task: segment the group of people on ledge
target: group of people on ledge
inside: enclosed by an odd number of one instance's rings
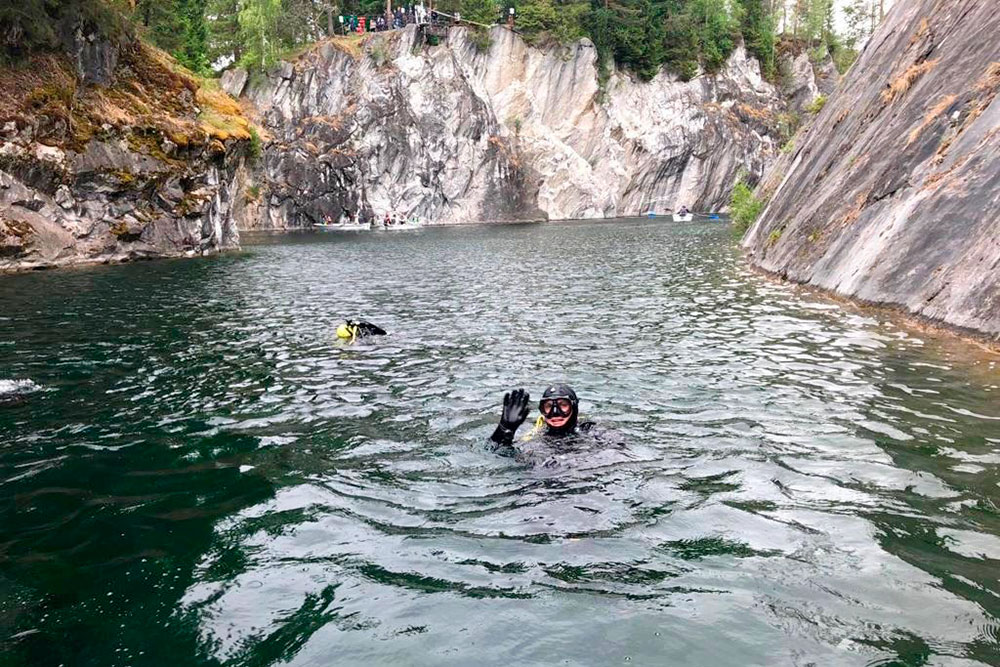
[[[340,16],[338,20],[341,34],[357,33],[362,34],[369,32],[380,32],[389,30],[400,29],[411,23],[427,23],[429,19],[429,14],[423,4],[399,6],[391,13],[374,16],[362,16],[352,15]]]
[[[373,16],[342,15],[338,17],[339,30],[337,34],[364,34],[368,32],[378,32],[401,29],[410,24],[424,24],[431,23],[436,25],[458,23],[462,22],[461,15],[457,12],[453,15],[443,14],[433,10],[428,11],[422,3],[399,6],[393,11]],[[514,7],[509,7],[506,12],[498,10],[497,24],[505,24],[512,29],[514,24]]]

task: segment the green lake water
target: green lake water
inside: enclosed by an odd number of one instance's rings
[[[0,277],[0,389],[17,385],[20,399],[0,404],[0,665],[32,665],[953,665],[1000,664],[1000,368],[986,351],[765,279],[748,271],[726,226],[625,219],[617,222],[450,228],[265,237],[225,256]],[[505,389],[524,385],[534,397],[555,380],[577,388],[585,416],[621,433],[624,449],[564,451],[557,467],[529,467],[485,450]],[[335,341],[334,326],[349,316],[365,317],[391,332],[377,342],[347,347]]]

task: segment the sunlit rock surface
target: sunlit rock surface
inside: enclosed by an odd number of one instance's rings
[[[744,171],[754,183],[777,153],[782,98],[760,75],[758,64],[738,48],[721,75],[682,82],[663,72],[647,84],[613,72],[603,92],[599,87],[595,47],[585,39],[569,47],[535,48],[504,28],[493,28],[489,50],[480,53],[464,28],[452,28],[445,45],[426,47],[414,25],[401,32],[372,35],[361,47],[337,39],[322,43],[292,63],[282,63],[261,80],[246,83],[242,73],[228,74],[224,84],[234,93],[244,92],[274,138],[266,148],[261,180],[263,206],[255,227],[294,227],[359,215],[362,219],[391,212],[436,223],[542,218],[550,219],[631,215],[685,205],[706,211],[724,206],[737,176]]]
[[[796,151],[778,164],[760,189],[771,201],[744,241],[753,262],[767,271],[868,302],[893,305],[929,319],[996,337],[1000,336],[1000,173],[995,166],[1000,155],[1000,42],[995,37],[1000,21],[995,3],[985,0],[966,0],[948,3],[919,0],[897,4],[807,133],[796,140]]]

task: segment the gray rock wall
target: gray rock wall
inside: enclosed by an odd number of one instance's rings
[[[277,228],[302,226],[355,214],[382,217],[386,210],[440,224],[511,219],[610,217],[685,205],[706,211],[724,206],[738,174],[746,172],[754,183],[777,154],[780,112],[785,108],[777,91],[761,78],[757,64],[739,48],[721,75],[680,82],[664,72],[648,84],[614,73],[602,94],[598,86],[595,48],[585,39],[570,47],[537,49],[503,28],[493,28],[488,52],[479,52],[463,28],[452,28],[445,46],[425,47],[414,25],[401,32],[371,35],[362,54],[352,54],[333,41],[322,43],[294,63],[283,63],[261,81],[247,84],[241,72],[229,73],[224,82],[236,93],[243,88],[272,136],[258,180],[265,193],[260,217],[253,226]]]
[[[781,92],[794,112],[802,118],[806,116],[808,107],[820,96],[829,97],[838,87],[840,76],[832,60],[828,57],[818,63],[812,62],[808,51],[804,46],[800,52],[788,51],[779,58],[779,73],[781,80]]]
[[[198,151],[170,164],[130,149],[125,141],[92,141],[82,153],[15,138],[5,140],[0,147],[0,272],[88,263],[108,263],[155,257],[204,255],[239,246],[239,234],[233,209],[241,183],[242,152]]]
[[[897,306],[915,315],[1000,338],[1000,217],[996,209],[1000,196],[1000,172],[996,167],[1000,151],[1000,42],[996,39],[1000,18],[993,0],[915,0],[896,4],[804,138],[796,141],[796,152],[778,165],[782,172],[768,176],[765,192],[774,196],[743,242],[754,265],[792,280],[824,288],[867,302]]]

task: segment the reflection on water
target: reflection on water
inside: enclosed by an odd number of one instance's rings
[[[1000,664],[1000,488],[1000,409],[996,358],[964,344],[932,338],[748,274],[727,231],[719,226],[624,220],[616,223],[447,229],[270,239],[239,256],[10,277],[0,282],[0,379],[29,379],[44,389],[0,410],[0,499],[3,503],[0,584],[0,655],[8,664],[610,664]],[[585,416],[625,434],[624,450],[571,452],[555,470],[525,466],[483,451],[505,389],[524,384],[537,399],[545,385],[562,379],[576,386]],[[391,331],[387,339],[347,348],[335,342],[334,326],[349,315],[367,318]]]

